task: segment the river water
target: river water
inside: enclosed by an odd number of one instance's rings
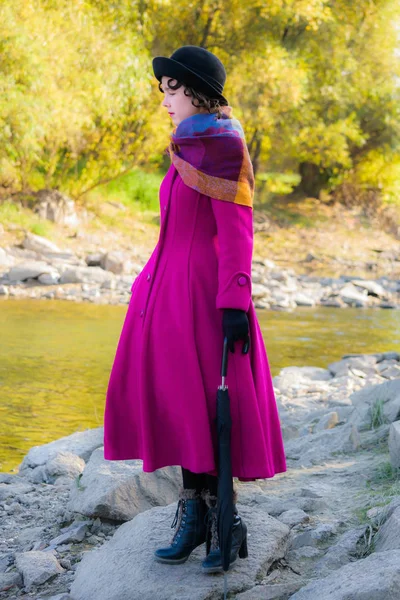
[[[103,425],[105,394],[110,371],[127,306],[109,306],[62,301],[0,299],[0,471],[15,472],[23,457],[32,446],[43,444],[74,432]],[[277,374],[282,367],[311,365],[324,367],[347,353],[366,353],[400,349],[400,311],[369,309],[334,309],[320,307],[298,309],[293,312],[257,311],[273,375]]]

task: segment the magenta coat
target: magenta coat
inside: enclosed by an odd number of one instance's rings
[[[229,389],[232,419],[232,475],[242,480],[271,477],[276,473],[286,471],[286,466],[279,419],[265,347],[251,296],[251,271],[253,247],[252,208],[205,196],[184,183],[175,167],[172,163],[160,187],[161,225],[159,239],[146,265],[133,282],[131,296],[108,385],[104,418],[104,458],[108,460],[143,459],[143,471],[150,472],[165,466],[178,465],[197,473],[216,474],[216,440],[215,421],[217,388],[221,383],[221,364],[223,345],[222,317],[224,308],[235,308],[247,311],[250,330],[250,349],[248,354],[241,354],[243,341],[235,342],[235,353],[229,352],[226,382]]]

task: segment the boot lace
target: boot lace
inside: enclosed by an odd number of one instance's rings
[[[186,515],[187,517],[186,508],[186,503],[185,499],[179,499],[176,511],[171,527],[172,528],[176,527],[176,530],[172,538],[171,543],[173,545],[177,543],[183,532],[186,522]]]

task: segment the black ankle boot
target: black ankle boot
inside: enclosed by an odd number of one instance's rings
[[[217,526],[217,498],[213,496],[205,496],[205,500],[209,509],[206,516],[207,528],[206,551],[206,558],[202,564],[202,571],[206,573],[212,573],[219,572],[223,570],[222,566],[221,555],[219,544]],[[232,540],[230,560],[230,566],[236,561],[238,554],[240,558],[248,558],[247,539],[247,526],[238,514],[235,503],[234,505],[234,520],[232,532]],[[234,491],[234,504],[236,501],[236,494]]]
[[[171,527],[177,527],[169,547],[157,549],[154,556],[157,561],[168,564],[182,564],[187,560],[194,549],[206,541],[206,527],[205,522],[206,506],[203,499],[195,495],[195,490],[185,490],[179,500],[175,516]]]

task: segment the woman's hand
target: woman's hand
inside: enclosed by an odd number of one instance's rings
[[[235,341],[243,340],[243,346],[242,353],[247,354],[250,346],[249,327],[248,317],[245,311],[238,309],[224,309],[223,318],[223,331],[224,335],[228,340],[228,348],[233,353],[235,352],[234,345]]]

